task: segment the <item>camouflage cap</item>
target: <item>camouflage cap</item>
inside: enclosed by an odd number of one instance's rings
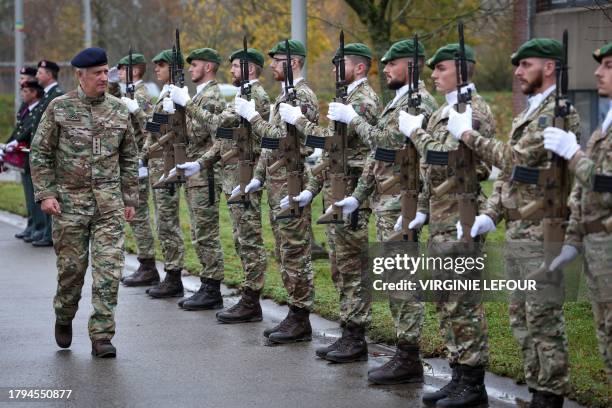
[[[612,55],[612,42],[610,42],[597,49],[593,52],[593,56],[596,61],[600,63],[604,57]]]
[[[133,53],[132,56],[132,63],[133,65],[140,64],[146,64],[146,60],[143,54],[137,53]],[[117,64],[118,67],[129,64],[129,55],[127,55],[120,59]]]
[[[393,60],[400,58],[412,57],[414,54],[414,41],[411,39],[406,39],[394,43],[384,55],[381,59],[381,62],[385,64]],[[419,57],[425,57],[425,49],[422,42],[418,41],[418,53]]]
[[[370,49],[367,45],[360,43],[349,43],[344,46],[344,55],[354,55],[364,57],[372,60],[372,54]],[[335,52],[334,61],[339,55],[339,48]]]
[[[194,50],[190,52],[186,59],[187,63],[191,63],[191,61],[196,60],[200,60],[212,62],[219,64],[221,64],[221,58],[218,52],[211,48],[200,48]]]
[[[172,62],[172,49],[167,49],[162,51],[153,58],[152,61],[154,63],[165,62],[169,64],[173,63]],[[182,63],[183,61],[182,55],[178,55]]]
[[[429,68],[434,69],[436,64],[442,61],[449,60],[454,60],[456,55],[459,51],[459,43],[452,43],[444,46],[438,49],[431,58],[426,61],[426,64]],[[475,56],[475,52],[472,47],[466,44],[465,47],[465,56],[467,61],[476,62]]]
[[[562,58],[563,48],[562,44],[557,40],[546,38],[534,38],[522,44],[516,52],[511,55],[511,63],[518,67],[520,60],[533,57],[537,58],[554,59],[559,60]]]
[[[291,55],[297,55],[305,57],[306,55],[306,50],[304,46],[300,41],[291,39],[292,40],[288,40]],[[268,56],[272,57],[276,54],[286,54],[285,39],[276,44],[273,48],[268,51]]]
[[[254,48],[248,48],[247,50],[246,57],[248,61],[256,64],[263,67],[265,58],[263,54],[258,50]],[[230,63],[232,60],[243,57],[243,49],[236,50],[230,55],[229,59]]]

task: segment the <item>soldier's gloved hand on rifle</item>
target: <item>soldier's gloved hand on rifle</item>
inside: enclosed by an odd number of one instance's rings
[[[139,105],[138,105],[137,101],[124,96],[125,97],[121,97],[122,102],[127,106],[129,113],[133,114],[134,113],[140,109]]]
[[[181,88],[171,84],[169,88],[170,92],[170,97],[174,103],[181,106],[185,106],[191,99],[189,95],[188,88],[185,86]]]
[[[292,197],[292,201],[298,202],[299,207],[304,207],[312,201],[313,195],[310,191],[304,190],[297,196]],[[281,199],[280,203],[280,207],[284,209],[290,205],[289,195],[287,195]]]
[[[119,71],[117,66],[113,66],[115,67],[110,68],[108,72],[108,83],[118,83],[120,80],[119,75]]]
[[[554,127],[548,127],[543,131],[544,141],[544,147],[549,150],[566,159],[566,160],[570,160],[580,148],[580,146],[576,140],[576,135],[572,132],[567,132],[562,129]]]
[[[348,215],[352,213],[359,208],[360,202],[355,198],[350,196],[332,204],[338,207],[342,207],[342,211],[343,215]],[[334,207],[330,206],[326,209],[326,212],[331,212]]]
[[[417,211],[414,219],[409,222],[408,228],[414,230],[420,229],[423,225],[427,222],[428,214]],[[399,216],[394,228],[399,228],[395,231],[400,231],[403,226],[403,216]]]
[[[399,120],[399,129],[407,138],[411,138],[415,130],[422,127],[422,125],[424,118],[423,114],[416,115],[412,115],[404,111],[400,111]]]
[[[255,102],[252,100],[248,101],[240,97],[236,96],[234,101],[234,105],[235,109],[238,114],[249,122],[258,114],[255,108]]]
[[[476,216],[470,232],[470,237],[474,238],[479,235],[481,235],[495,230],[496,228],[494,221],[488,216],[484,214]],[[462,239],[463,235],[463,230],[458,220],[457,225],[457,238],[458,240]]]
[[[17,140],[13,140],[5,145],[4,150],[4,151],[8,153],[13,152],[18,144]]]
[[[328,113],[327,117],[333,121],[338,121],[346,124],[350,124],[353,119],[358,116],[354,109],[352,105],[348,104],[347,105],[337,102],[331,102],[329,105]]]
[[[300,106],[293,106],[289,104],[285,103],[281,103],[279,109],[279,113],[283,121],[292,125],[295,125],[296,121],[303,116]]]
[[[468,104],[464,113],[459,113],[453,108],[450,109],[449,114],[449,118],[447,126],[448,130],[456,140],[460,140],[462,135],[467,131],[472,130],[472,110],[471,105]]]
[[[199,163],[197,162],[186,162],[182,164],[178,164],[176,167],[185,171],[185,175],[186,177],[190,177],[200,172],[201,171],[201,167]]]
[[[162,101],[162,107],[164,112],[168,114],[174,114],[175,112],[175,108],[174,103],[169,97],[165,97]]]
[[[559,255],[553,259],[549,267],[549,271],[553,271],[558,270],[563,268],[577,257],[579,253],[578,249],[572,245],[564,244]]]
[[[143,162],[144,161],[140,160],[138,162],[138,178],[141,179],[148,177],[148,168],[144,166]]]
[[[246,194],[257,191],[261,189],[262,185],[261,181],[259,179],[253,178],[245,187],[245,191],[244,193]],[[235,195],[240,193],[241,192],[240,185],[239,185],[233,188],[231,195]]]

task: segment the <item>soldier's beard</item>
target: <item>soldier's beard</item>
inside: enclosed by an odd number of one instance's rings
[[[391,90],[397,90],[401,88],[401,87],[405,85],[404,81],[400,81],[396,79],[394,79],[388,82],[388,88]]]
[[[527,95],[531,95],[535,93],[537,89],[541,89],[543,83],[544,77],[544,75],[542,71],[540,71],[538,76],[531,82],[527,82],[523,91],[523,93]]]

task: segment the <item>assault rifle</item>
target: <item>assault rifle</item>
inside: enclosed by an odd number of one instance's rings
[[[132,49],[131,45],[129,49],[128,59],[128,63],[126,71],[126,94],[129,99],[134,99],[135,92],[135,88],[133,80],[133,70]]]

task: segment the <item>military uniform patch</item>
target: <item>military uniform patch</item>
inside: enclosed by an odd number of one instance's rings
[[[552,120],[550,116],[540,116],[538,119],[538,127],[542,129],[546,128],[552,125]]]
[[[80,115],[76,112],[68,112],[66,115],[66,120],[73,121],[79,121],[80,119]]]

